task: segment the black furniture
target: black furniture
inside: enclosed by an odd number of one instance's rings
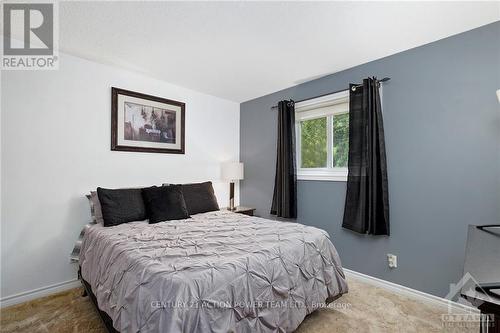
[[[110,318],[108,314],[101,310],[99,308],[96,297],[92,291],[90,284],[82,278],[81,273],[81,269],[79,266],[78,273],[78,277],[82,283],[84,290],[84,292],[82,296],[84,297],[88,296],[90,299],[93,305],[97,311],[106,329],[109,333],[120,333],[113,326],[113,322],[111,318]]]
[[[487,315],[481,322],[481,332],[496,333],[500,333],[500,225],[491,225],[477,226],[469,225],[468,232],[465,262],[464,265],[464,283],[461,289],[461,295],[480,310],[482,315]]]
[[[242,206],[237,206],[233,212],[242,214],[250,216],[254,216],[254,214],[255,208],[246,207]]]

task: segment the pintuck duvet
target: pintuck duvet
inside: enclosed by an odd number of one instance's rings
[[[110,316],[116,329],[122,332],[290,332],[296,329],[307,314],[347,292],[347,286],[337,251],[325,231],[296,223],[280,222],[223,211],[193,215],[188,219],[151,224],[136,222],[106,228],[101,225],[92,225],[85,234],[80,255],[82,278],[90,284],[95,295],[100,309]]]

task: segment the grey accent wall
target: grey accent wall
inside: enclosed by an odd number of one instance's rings
[[[241,182],[241,204],[256,207],[259,215],[267,217],[271,203],[274,179],[276,140],[276,113],[269,108],[280,100],[290,98],[298,100],[346,88],[350,82],[360,82],[366,76],[391,77],[391,81],[383,86],[383,112],[385,128],[390,197],[391,237],[359,235],[341,228],[346,186],[346,182],[298,181],[298,222],[322,228],[329,232],[345,267],[367,274],[439,296],[447,295],[449,284],[459,280],[462,274],[467,225],[500,222],[500,107],[494,92],[500,88],[500,21],[492,24],[277,92],[241,104],[240,125],[240,156],[245,165],[245,180]],[[388,252],[398,255],[398,269],[389,269],[385,259]]]

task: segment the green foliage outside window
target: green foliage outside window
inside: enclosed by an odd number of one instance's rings
[[[333,131],[332,136],[333,136],[332,167],[347,167],[348,163],[349,127],[349,115],[346,113],[333,116],[301,121],[300,124],[301,128],[301,168],[323,168],[327,167],[327,163],[328,155],[327,151],[328,147],[327,120],[333,121],[332,127]]]
[[[301,168],[321,168],[327,166],[327,117],[301,121]]]
[[[349,136],[349,116],[347,112],[343,114],[333,116],[333,167],[348,167]]]

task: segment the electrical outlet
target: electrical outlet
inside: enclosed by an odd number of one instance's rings
[[[392,268],[397,268],[397,256],[393,254],[387,254],[387,258],[389,267]]]

